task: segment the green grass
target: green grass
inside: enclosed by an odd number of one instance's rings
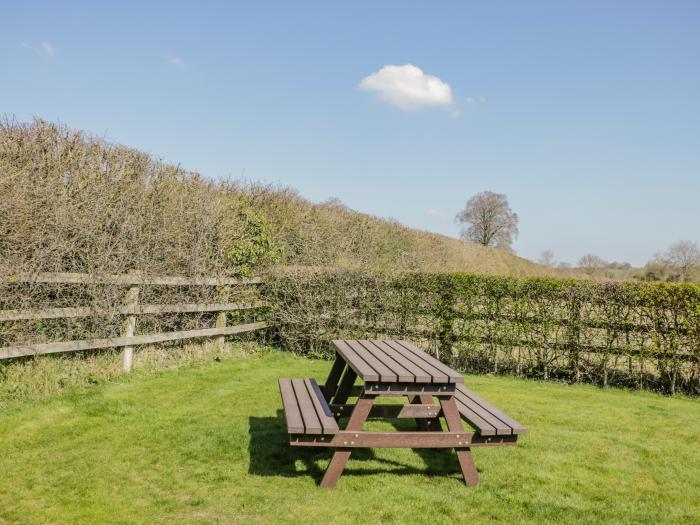
[[[700,401],[659,397],[653,394],[487,377],[467,377],[467,384],[527,426],[530,432],[518,446],[474,449],[482,484],[471,489],[461,483],[453,451],[376,450],[355,452],[336,490],[316,487],[329,458],[329,451],[289,448],[276,381],[277,376],[324,376],[330,364],[272,352],[100,385],[88,390],[10,406],[0,412],[0,522],[17,523],[439,523],[447,522],[570,523],[700,523]],[[372,429],[387,426],[373,421]]]

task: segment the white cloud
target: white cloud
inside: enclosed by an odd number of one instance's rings
[[[50,56],[54,56],[55,54],[55,50],[52,45],[49,42],[43,41],[40,44],[44,51]]]
[[[464,100],[468,106],[473,106],[477,104],[483,105],[487,103],[487,99],[485,97],[481,96],[477,98],[475,97],[465,97]]]
[[[26,42],[22,42],[21,45],[24,48],[30,50],[39,56],[46,56],[53,57],[56,53],[55,49],[49,42],[45,41],[41,41],[39,47],[36,47]]]
[[[377,93],[379,98],[404,111],[417,110],[433,106],[449,106],[453,105],[452,92],[450,86],[439,78],[435,76],[425,74],[420,68],[410,64],[400,66],[394,65],[387,65],[363,79],[359,85],[360,89]]]
[[[447,213],[437,209],[429,209],[426,211],[427,215],[437,218],[441,219],[445,219],[449,217]]]
[[[166,55],[166,60],[167,60],[169,64],[182,68],[184,68],[185,64],[183,59],[179,57],[171,55]]]

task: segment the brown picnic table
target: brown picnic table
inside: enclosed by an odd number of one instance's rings
[[[279,383],[291,445],[325,447],[335,450],[321,483],[321,487],[334,487],[354,448],[453,448],[456,452],[465,483],[469,485],[478,485],[479,477],[471,451],[472,446],[516,445],[518,436],[526,432],[524,427],[464,386],[464,376],[405,340],[335,340],[336,358],[324,384],[320,385],[313,379],[279,379]],[[384,432],[362,430],[365,420],[375,418],[410,418],[416,421],[417,430]],[[409,404],[374,404],[382,396],[404,396]],[[462,420],[472,428],[465,431]],[[351,397],[357,397],[356,403],[348,403]],[[363,385],[354,386],[358,377]],[[440,418],[444,418],[446,429],[442,426]],[[339,424],[347,418],[344,428]]]

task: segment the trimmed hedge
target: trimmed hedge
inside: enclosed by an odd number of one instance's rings
[[[331,353],[329,341],[335,338],[370,338],[393,337],[414,340],[450,365],[472,373],[514,374],[518,376],[649,389],[669,393],[700,394],[700,286],[689,284],[583,281],[546,278],[518,278],[465,274],[431,274],[423,273],[393,274],[343,270],[299,270],[280,272],[269,276],[262,290],[271,304],[277,342],[291,351],[321,355]]]

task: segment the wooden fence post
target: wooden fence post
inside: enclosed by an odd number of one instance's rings
[[[229,300],[230,290],[230,286],[225,286],[218,289],[218,297],[217,301],[220,303],[225,303]],[[222,328],[226,327],[227,317],[227,311],[222,311],[217,314],[216,323],[216,328]],[[221,335],[216,338],[216,344],[220,352],[223,352],[225,349],[225,336]]]
[[[125,303],[128,313],[123,322],[123,329],[122,336],[127,337],[131,337],[135,335],[136,319],[136,310],[138,306],[139,288],[138,286],[131,286],[126,294]],[[129,372],[132,367],[134,346],[125,346],[123,352],[123,363],[124,371]]]

